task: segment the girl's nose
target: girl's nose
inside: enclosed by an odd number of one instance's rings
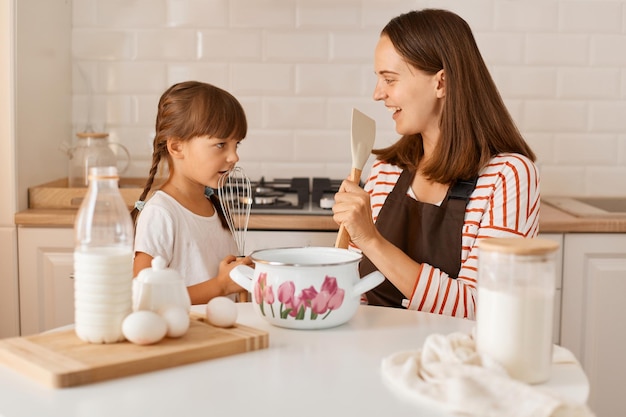
[[[237,152],[237,148],[236,147],[230,151],[228,157],[228,161],[234,163],[238,162],[240,158],[239,157]]]

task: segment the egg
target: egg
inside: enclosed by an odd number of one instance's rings
[[[189,314],[186,308],[178,306],[167,306],[162,308],[157,312],[165,319],[167,326],[167,332],[166,336],[172,338],[177,338],[183,336],[189,328],[190,322]]]
[[[206,317],[208,322],[213,325],[219,327],[231,327],[236,323],[238,311],[234,301],[227,297],[215,297],[208,302],[206,306]]]
[[[124,320],[122,324],[122,331],[127,340],[138,345],[146,345],[153,344],[164,338],[167,332],[167,324],[165,319],[155,312],[147,310],[139,310],[128,315]]]

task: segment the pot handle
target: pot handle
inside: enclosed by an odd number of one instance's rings
[[[252,290],[252,282],[254,273],[254,269],[246,265],[238,265],[230,271],[229,275],[232,280],[249,292],[253,291]]]
[[[385,277],[381,272],[377,270],[371,273],[360,279],[358,283],[353,286],[352,292],[353,296],[357,297],[366,292],[369,291],[379,285],[384,281]]]

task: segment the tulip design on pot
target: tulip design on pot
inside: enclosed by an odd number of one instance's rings
[[[293,281],[284,281],[276,290],[276,297],[273,287],[267,284],[267,273],[261,273],[254,285],[254,301],[259,305],[261,313],[265,316],[271,313],[272,317],[276,317],[274,305],[277,298],[279,304],[278,313],[281,319],[292,317],[296,320],[304,320],[308,313],[310,320],[325,320],[333,310],[340,308],[344,300],[345,291],[338,287],[336,278],[326,275],[319,291],[312,285],[296,294],[296,289]],[[270,313],[265,309],[269,306]]]

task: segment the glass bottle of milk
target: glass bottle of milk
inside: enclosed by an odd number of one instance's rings
[[[119,179],[117,167],[94,167],[89,169],[89,186],[85,197],[79,209],[74,226],[75,238],[74,263],[75,331],[79,338],[90,343],[112,343],[123,341],[122,324],[124,319],[132,310],[133,248],[134,229],[128,209],[119,191],[118,184]]]
[[[544,382],[549,379],[552,363],[553,313],[554,309],[556,268],[555,263],[555,254],[559,246],[556,242],[544,239],[502,238],[490,238],[482,241],[479,246],[478,267],[478,285],[476,339],[476,348],[478,352],[493,359],[505,368],[511,377],[524,382],[532,384]]]

